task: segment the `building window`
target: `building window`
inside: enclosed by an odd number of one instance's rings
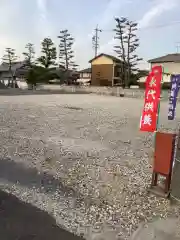
[[[122,69],[120,66],[115,66],[114,69],[114,77],[121,77]]]

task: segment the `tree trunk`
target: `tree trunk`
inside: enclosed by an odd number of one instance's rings
[[[130,45],[131,35],[132,29],[130,25],[129,28],[128,38],[127,47],[127,65],[128,63],[127,70],[127,77],[126,84],[126,88],[129,88],[130,78]]]
[[[16,88],[16,80],[14,76],[13,77],[13,88]]]
[[[122,71],[122,86],[125,86],[125,67],[126,57],[124,45],[123,38],[123,29],[120,21],[116,22],[118,23],[118,25],[120,36],[120,43],[122,51],[122,58],[123,62]]]
[[[11,87],[14,88],[15,88],[14,83],[14,78],[13,73],[11,67],[11,65],[9,69],[9,70],[11,74]]]

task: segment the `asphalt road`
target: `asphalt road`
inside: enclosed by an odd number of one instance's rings
[[[0,239],[5,240],[50,240],[48,239],[57,240],[81,240],[83,239],[68,232],[56,225],[55,219],[51,217],[48,213],[44,212],[37,208],[27,203],[24,203],[14,196],[0,190]]]

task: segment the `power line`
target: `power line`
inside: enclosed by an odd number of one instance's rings
[[[173,21],[175,22],[171,22],[159,25],[154,25],[144,28],[141,29],[141,28],[138,29],[142,31],[143,30],[144,30],[160,28],[168,27],[173,25],[180,24],[180,21]]]
[[[159,25],[154,25],[143,28],[138,28],[138,31],[142,31],[154,29],[163,28],[168,27],[174,25],[180,24],[180,20],[178,21],[176,21],[163,24]],[[113,29],[102,29],[102,32],[113,32]]]

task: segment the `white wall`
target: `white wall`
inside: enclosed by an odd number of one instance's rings
[[[80,78],[91,78],[91,73],[80,73]]]
[[[20,89],[27,89],[28,87],[27,83],[24,81],[17,81],[17,84]]]
[[[180,63],[168,62],[164,63],[159,63],[153,64],[150,66],[162,65],[164,69],[164,73],[175,74],[180,74]]]
[[[167,82],[166,83],[170,82],[170,75],[163,74],[163,82]],[[138,82],[142,83],[146,81],[146,77],[141,77]]]
[[[20,89],[27,89],[28,87],[27,83],[25,81],[21,81],[17,80],[17,84]],[[8,85],[8,80],[2,80],[0,81],[6,85]]]
[[[151,64],[151,67],[155,66],[160,65],[163,67],[163,71],[164,73],[173,74],[180,74],[180,63],[168,62],[166,63],[155,63]],[[163,82],[168,82],[166,83],[170,82],[170,75],[163,74]],[[139,80],[140,84],[141,83],[146,81],[146,77],[141,77]]]

